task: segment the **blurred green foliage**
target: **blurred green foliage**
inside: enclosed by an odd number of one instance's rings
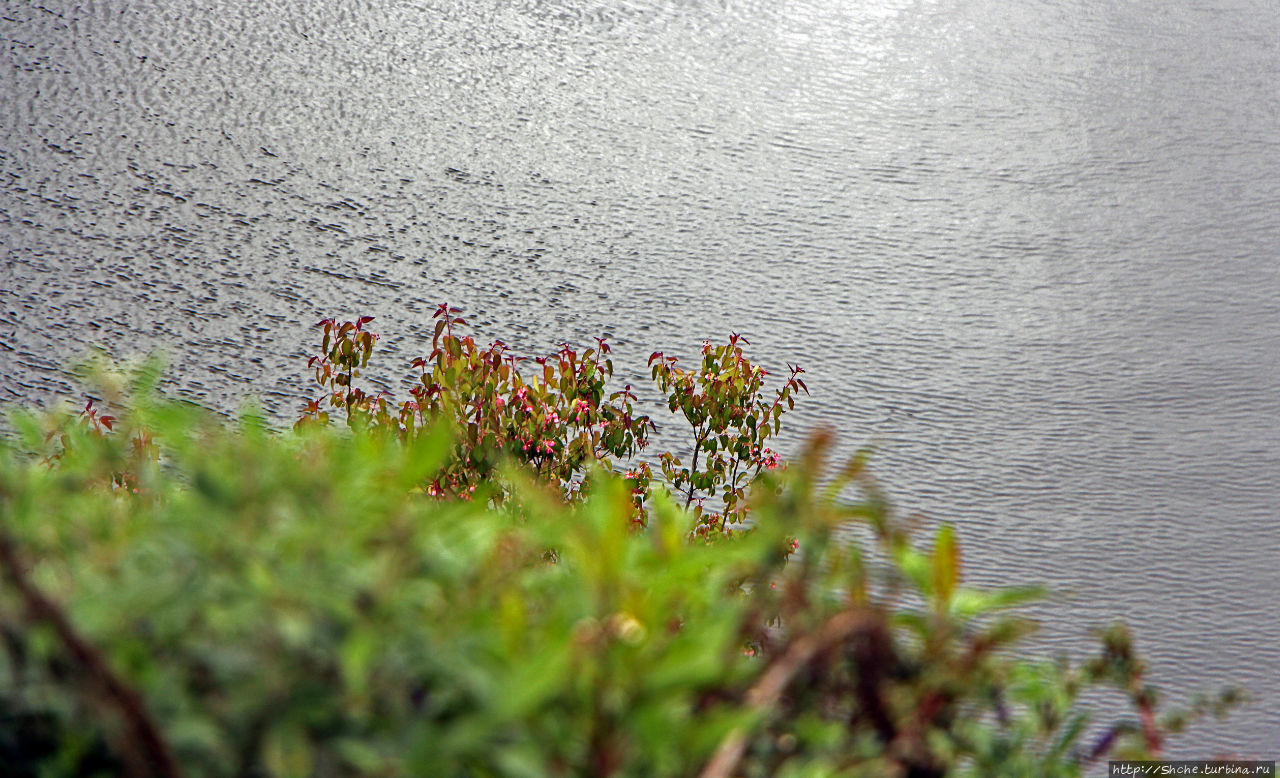
[[[455,463],[457,428],[445,415],[410,437],[381,425],[316,426],[278,433],[251,412],[231,423],[194,405],[159,398],[154,366],[138,373],[118,416],[16,413],[17,436],[0,449],[0,769],[5,776],[139,775],[242,776],[1076,776],[1098,759],[1158,755],[1166,728],[1124,628],[1109,629],[1096,659],[1078,666],[1020,656],[1017,643],[1033,626],[1008,611],[1040,593],[1034,587],[983,591],[964,585],[961,541],[947,524],[922,543],[896,521],[861,455],[846,463],[828,464],[829,441],[819,435],[789,467],[762,471],[749,495],[753,527],[727,536],[701,536],[687,496],[652,487],[647,526],[634,523],[633,483],[597,469],[589,496],[571,500],[526,463],[498,461],[503,499],[487,479],[466,499],[434,499],[419,488]],[[1094,721],[1079,701],[1083,689],[1099,684],[1120,690],[1131,702],[1131,714]]]

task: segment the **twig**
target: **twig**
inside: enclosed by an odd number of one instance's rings
[[[47,623],[73,659],[87,674],[111,706],[115,707],[126,725],[120,746],[123,756],[131,768],[131,772],[140,777],[148,774],[169,778],[181,777],[181,771],[168,745],[146,710],[139,694],[115,675],[100,652],[77,633],[64,612],[26,577],[20,564],[15,541],[6,533],[0,531],[0,564],[4,575],[22,596],[29,621]]]
[[[746,705],[754,711],[762,711],[775,706],[793,677],[818,654],[845,640],[857,631],[874,625],[874,618],[864,609],[849,609],[831,616],[817,630],[793,640],[784,654],[772,662],[759,679],[746,693]],[[740,726],[728,733],[717,748],[712,758],[700,773],[700,778],[729,778],[744,754],[748,739],[748,731]]]
[[[1159,726],[1156,720],[1155,711],[1149,694],[1141,687],[1139,674],[1131,684],[1135,705],[1139,713],[1139,719],[1145,745],[1152,758],[1160,759],[1162,750],[1162,739]]]

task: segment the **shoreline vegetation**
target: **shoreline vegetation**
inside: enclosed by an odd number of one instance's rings
[[[307,401],[294,428],[274,431],[253,411],[232,420],[158,393],[159,365],[99,369],[91,379],[104,399],[74,410],[11,413],[16,439],[0,443],[0,765],[11,776],[903,776],[1080,776],[1112,759],[1159,759],[1170,739],[1201,716],[1221,716],[1243,698],[1230,688],[1169,707],[1146,681],[1146,665],[1120,622],[1097,631],[1098,649],[1083,661],[1033,656],[1021,641],[1036,628],[1016,608],[1045,594],[1035,585],[982,590],[965,585],[959,534],[947,523],[919,533],[898,519],[871,472],[869,451],[831,462],[832,436],[819,431],[789,463],[769,447],[806,386],[797,365],[777,379],[747,358],[745,338],[706,344],[690,369],[659,351],[648,362],[672,422],[689,427],[688,455],[647,450],[658,420],[640,410],[630,386],[614,389],[608,342],[527,360],[497,341],[480,347],[456,307],[439,306],[429,354],[410,363],[417,379],[407,400],[360,388],[378,339],[369,317],[318,322],[321,349],[306,365],[321,395]],[[1083,701],[1100,693],[1118,704],[1101,717]]]

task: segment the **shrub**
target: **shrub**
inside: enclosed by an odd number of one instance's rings
[[[456,431],[453,453],[424,490],[433,497],[468,498],[480,484],[493,479],[499,462],[518,461],[570,498],[590,491],[587,477],[594,468],[623,471],[632,488],[634,521],[644,524],[653,472],[650,461],[635,461],[656,426],[650,416],[637,414],[631,385],[609,392],[614,367],[605,338],[580,352],[564,343],[555,354],[531,360],[537,367],[526,377],[520,367],[530,360],[513,354],[497,339],[483,349],[468,333],[460,310],[443,303],[437,307],[430,355],[414,359],[410,366],[421,371],[408,399],[397,404],[386,391],[370,395],[355,384],[371,356],[378,336],[367,328],[372,316],[340,323],[328,317],[315,325],[322,330],[321,352],[307,361],[325,395],[306,404],[299,425],[329,424],[332,410],[341,411],[348,425],[390,429],[405,440],[412,439],[432,419],[449,419]],[[656,457],[668,485],[685,496],[685,508],[693,507],[697,534],[725,534],[746,521],[746,490],[767,470],[781,466],[781,458],[765,444],[779,431],[783,414],[793,408],[797,391],[807,391],[798,366],[789,366],[790,376],[768,402],[764,395],[765,370],[749,361],[742,350],[747,341],[735,332],[724,347],[704,342],[700,367],[692,372],[678,368],[677,359],[656,351],[649,359],[653,380],[668,397],[668,407],[691,425],[694,437],[689,467],[670,451]],[[703,502],[710,496],[722,509],[705,513]]]
[[[762,470],[749,496],[753,528],[712,543],[688,542],[699,522],[685,494],[652,488],[648,526],[635,524],[632,483],[586,460],[589,494],[568,499],[546,480],[551,466],[506,445],[481,477],[459,456],[485,437],[457,437],[447,409],[470,408],[474,394],[442,387],[441,418],[352,425],[352,431],[311,424],[279,435],[250,413],[231,425],[196,407],[141,392],[106,430],[66,417],[15,416],[22,438],[0,448],[0,716],[0,761],[6,775],[536,776],[615,775],[1076,776],[1094,759],[1158,755],[1165,733],[1126,632],[1112,629],[1097,659],[1081,666],[1017,656],[1018,641],[1032,626],[1005,611],[1038,593],[1033,588],[981,591],[964,586],[959,542],[946,524],[922,545],[895,520],[860,456],[832,470],[820,435],[788,469]],[[1131,697],[1133,718],[1092,723],[1079,694],[1093,683],[1118,687]],[[432,384],[466,386],[448,367],[496,370],[461,344],[448,360],[432,359]],[[475,478],[470,500],[432,498],[421,489],[457,471]],[[582,396],[581,386],[554,384],[544,371],[539,389],[553,407]],[[530,430],[483,407],[477,430]],[[354,356],[340,351],[329,361],[354,378]],[[378,404],[355,397],[352,413],[383,414]],[[566,374],[581,377],[581,355]]]
[[[735,332],[724,347],[703,343],[701,365],[690,372],[677,367],[677,359],[656,351],[649,359],[652,375],[661,390],[668,394],[668,409],[679,412],[693,429],[694,441],[690,464],[686,468],[680,458],[668,451],[660,454],[661,469],[672,489],[685,496],[685,508],[693,508],[700,534],[729,531],[731,526],[746,523],[746,491],[765,471],[779,468],[782,458],[765,444],[780,431],[782,413],[794,408],[794,394],[808,389],[799,375],[804,372],[799,366],[787,366],[791,374],[769,402],[763,394],[766,371],[745,358],[742,347],[748,341]],[[703,514],[705,496],[719,497],[722,511]]]

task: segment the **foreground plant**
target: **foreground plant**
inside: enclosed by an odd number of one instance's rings
[[[480,481],[471,500],[432,499],[420,489],[456,464],[457,442],[446,419],[407,435],[383,425],[356,425],[353,433],[315,425],[278,435],[252,414],[231,425],[194,406],[139,395],[109,433],[20,414],[13,423],[24,437],[0,447],[0,762],[7,775],[534,776],[620,775],[725,776],[1079,776],[1096,759],[1157,755],[1172,721],[1159,715],[1126,632],[1112,630],[1096,660],[1077,666],[1019,655],[1019,640],[1032,626],[1007,611],[1037,593],[1035,589],[977,590],[964,585],[960,542],[945,524],[921,544],[896,521],[860,456],[832,471],[824,461],[830,442],[820,437],[787,470],[765,471],[749,496],[754,528],[713,544],[689,541],[699,518],[684,508],[689,496],[654,489],[649,526],[636,528],[630,482],[596,468],[588,497],[567,501],[524,459],[496,465],[501,482]],[[1099,682],[1134,691],[1132,716],[1096,722],[1079,702],[1081,691]],[[135,463],[136,493],[102,478],[130,457],[132,430],[149,429],[156,456]],[[46,463],[49,427],[64,429],[59,458]]]

